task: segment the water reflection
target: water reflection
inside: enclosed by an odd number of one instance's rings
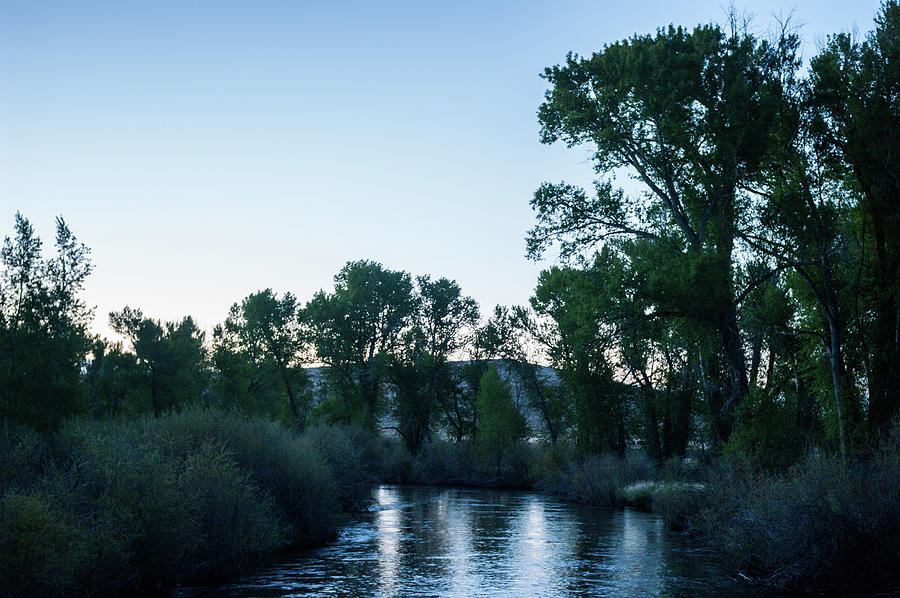
[[[322,549],[300,553],[295,559],[224,587],[185,589],[183,596],[461,596],[536,596],[559,597],[592,596],[662,596],[733,595],[744,590],[721,578],[692,548],[691,540],[665,531],[659,518],[632,511],[614,511],[573,506],[539,495],[519,492],[399,487],[381,487],[375,491],[372,509],[359,522],[345,529],[336,542]]]

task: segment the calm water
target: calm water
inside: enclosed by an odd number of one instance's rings
[[[336,541],[324,548],[300,553],[295,557],[226,586],[185,589],[185,597],[375,596],[526,597],[735,595],[747,590],[716,573],[705,554],[688,538],[667,532],[658,517],[629,510],[617,511],[575,506],[540,495],[524,492],[383,486],[374,491],[374,506],[355,524],[345,528]]]

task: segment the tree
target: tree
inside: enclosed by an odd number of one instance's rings
[[[417,280],[418,309],[395,354],[391,356],[387,372],[394,389],[394,411],[401,433],[411,451],[416,451],[428,436],[437,410],[458,400],[461,389],[448,359],[467,344],[479,318],[478,306],[474,299],[463,296],[459,284],[444,277],[433,281],[429,276],[419,276]]]
[[[813,114],[812,135],[819,149],[831,154],[832,166],[846,171],[862,195],[859,220],[866,237],[868,258],[862,291],[864,335],[868,368],[869,420],[873,435],[885,434],[894,416],[900,409],[900,181],[896,175],[900,170],[900,101],[900,60],[900,3],[892,0],[884,3],[876,20],[877,27],[862,44],[857,43],[847,34],[832,36],[823,52],[812,60],[809,92],[807,104]]]
[[[146,318],[141,310],[126,306],[121,311],[109,313],[110,328],[129,339],[140,372],[139,381],[148,393],[149,408],[156,416],[168,409],[199,400],[207,385],[206,352],[204,346],[204,333],[198,329],[189,315],[180,321],[162,324],[157,320]],[[142,410],[142,406],[136,404],[135,409]]]
[[[549,320],[550,325],[544,334],[550,360],[560,373],[565,386],[574,400],[575,441],[585,452],[599,452],[612,451],[624,455],[627,439],[626,420],[628,393],[614,377],[615,365],[613,360],[615,344],[614,328],[608,322],[608,303],[612,298],[597,270],[554,267],[541,273],[531,304],[535,312]]]
[[[544,352],[553,351],[558,341],[553,323],[542,319],[536,314],[520,306],[508,309],[504,306],[497,306],[492,317],[484,327],[482,343],[486,345],[489,354],[499,356],[506,363],[508,370],[522,387],[530,405],[540,414],[549,440],[554,444],[566,432],[571,420],[570,397],[563,385],[559,383],[538,364]]]
[[[56,257],[43,259],[41,241],[26,218],[17,212],[15,219],[15,238],[5,238],[0,256],[4,268],[0,282],[0,359],[3,375],[0,379],[0,397],[5,437],[11,423],[22,423],[46,430],[53,430],[63,418],[81,410],[83,397],[80,385],[80,370],[91,343],[87,328],[92,312],[79,297],[86,279],[92,271],[88,248],[78,242],[63,219],[56,218]]]
[[[119,415],[126,403],[128,395],[135,383],[141,383],[140,371],[134,355],[124,351],[121,342],[111,343],[105,339],[95,339],[89,358],[84,367],[82,378],[87,394],[88,406],[94,417],[113,417]]]
[[[478,421],[477,441],[481,449],[489,455],[496,456],[498,470],[504,452],[516,441],[524,438],[526,431],[525,420],[513,401],[509,384],[500,378],[496,367],[491,367],[483,375],[477,397]]]
[[[302,311],[292,293],[285,293],[280,300],[270,288],[250,295],[239,304],[235,303],[223,325],[214,331],[217,361],[221,366],[220,374],[238,375],[240,366],[232,357],[240,355],[249,362],[249,369],[245,374],[247,380],[245,389],[233,388],[232,392],[250,391],[259,398],[266,372],[272,370],[276,372],[284,391],[293,421],[301,423],[305,418],[306,405],[301,405],[301,393],[309,381],[302,367],[304,362],[307,343],[302,326]]]
[[[387,270],[379,262],[357,261],[347,263],[334,278],[335,288],[333,293],[317,292],[306,306],[306,318],[317,355],[328,367],[326,374],[330,390],[340,405],[339,418],[347,422],[359,418],[373,427],[378,413],[378,399],[381,389],[385,363],[398,346],[418,307],[410,275],[406,272]]]
[[[571,184],[542,184],[531,201],[540,221],[528,235],[528,255],[538,257],[553,241],[559,241],[562,256],[570,259],[613,237],[646,239],[678,265],[676,272],[685,288],[702,289],[704,310],[692,310],[697,322],[716,331],[719,349],[705,360],[723,359],[721,404],[711,407],[725,416],[716,421],[716,434],[724,441],[730,432],[731,412],[748,392],[746,365],[736,308],[734,249],[740,234],[749,187],[761,175],[778,134],[785,82],[792,80],[796,67],[796,37],[786,34],[773,43],[758,40],[733,24],[729,35],[715,26],[699,26],[691,32],[672,26],[652,36],[639,36],[607,46],[587,60],[570,54],[565,64],[546,69],[544,76],[552,86],[539,110],[542,143],[561,140],[572,146],[588,143],[596,147],[592,157],[597,173],[611,177],[619,168],[629,171],[641,187],[641,195],[630,196],[607,179],[598,181],[593,198]]]
[[[849,330],[849,299],[853,294],[859,259],[853,255],[853,232],[849,226],[851,211],[856,199],[852,191],[845,188],[844,181],[829,168],[808,138],[807,128],[801,127],[792,139],[769,185],[770,190],[760,208],[758,218],[765,235],[747,235],[748,242],[758,251],[773,261],[777,267],[773,271],[791,268],[814,299],[826,332],[819,335],[828,354],[841,455],[846,456],[851,447],[851,433],[861,421],[861,411],[855,388],[846,364],[846,340]]]

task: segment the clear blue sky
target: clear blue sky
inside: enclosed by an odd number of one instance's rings
[[[331,289],[333,275],[350,259],[374,259],[391,268],[452,278],[488,312],[495,304],[525,304],[543,267],[524,260],[524,234],[534,221],[527,202],[542,180],[589,183],[591,174],[584,151],[539,145],[536,112],[546,86],[538,74],[573,50],[586,55],[608,43],[671,23],[689,25],[723,20],[725,2],[250,2],[57,2],[0,0],[0,234],[9,235],[17,209],[33,222],[48,247],[52,245],[53,217],[63,214],[77,236],[93,250],[94,270],[85,297],[97,310],[96,330],[106,333],[106,313],[128,304],[167,320],[191,314],[207,329],[224,318],[230,304],[261,287],[292,291],[305,301],[319,288]],[[738,10],[753,13],[759,32],[773,25],[772,15],[795,12],[805,41],[804,54],[811,57],[829,32],[872,29],[877,0],[735,3]]]

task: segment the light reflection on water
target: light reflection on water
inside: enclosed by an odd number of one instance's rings
[[[580,507],[535,494],[522,492],[385,486],[375,489],[373,506],[356,524],[346,527],[335,542],[320,549],[299,553],[292,559],[222,587],[184,589],[183,597],[225,596],[240,597],[311,596],[447,596],[471,598],[483,596],[548,597],[603,596],[660,596],[733,595],[747,591],[719,575],[688,538],[667,532],[658,518],[644,513]]]

